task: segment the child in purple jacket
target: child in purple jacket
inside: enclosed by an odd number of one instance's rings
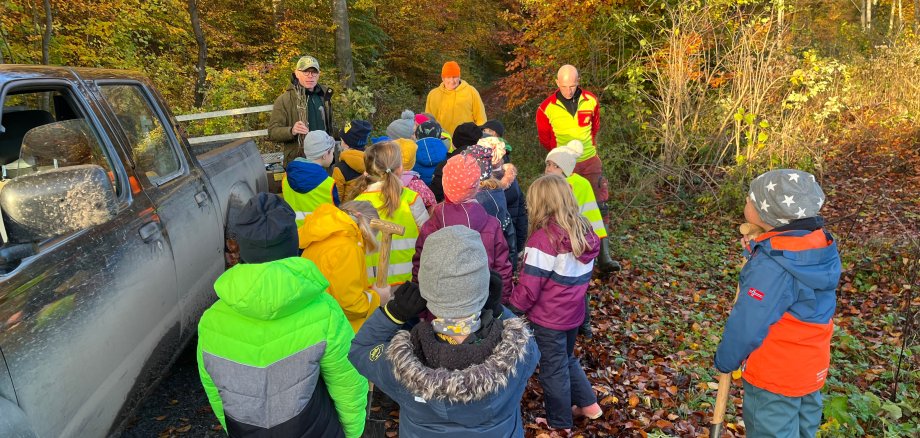
[[[480,168],[474,157],[463,154],[452,157],[443,168],[443,186],[445,201],[433,206],[430,211],[430,218],[420,230],[416,243],[416,251],[413,261],[413,282],[417,279],[422,249],[428,236],[440,229],[454,225],[463,225],[478,232],[487,254],[489,269],[498,273],[502,279],[502,303],[507,304],[511,296],[512,284],[512,268],[509,258],[509,248],[498,220],[487,213],[483,206],[478,203],[475,198],[479,186]]]
[[[589,284],[600,243],[589,222],[581,215],[571,188],[565,179],[557,175],[545,175],[532,183],[527,193],[531,234],[527,240],[523,258],[524,265],[517,284],[512,293],[510,309],[517,314],[525,313],[530,321],[541,354],[539,380],[543,388],[546,418],[536,420],[545,423],[551,428],[570,431],[574,416],[585,416],[594,420],[602,415],[596,396],[574,351],[577,332],[585,316],[585,295]]]

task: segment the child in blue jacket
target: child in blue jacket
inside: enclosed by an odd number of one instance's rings
[[[831,235],[823,229],[824,221],[818,213],[826,198],[813,175],[799,170],[779,169],[762,174],[752,181],[744,212],[747,221],[762,228],[767,232],[752,240],[744,242],[745,254],[749,259],[740,273],[738,298],[730,314],[714,359],[715,367],[722,372],[730,372],[743,365],[744,396],[743,417],[748,437],[814,437],[822,416],[822,397],[820,392],[828,373],[837,287],[841,273],[841,264],[836,243]]]

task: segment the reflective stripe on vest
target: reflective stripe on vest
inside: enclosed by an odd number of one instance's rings
[[[596,146],[593,142],[592,127],[594,112],[598,105],[598,100],[591,94],[582,90],[578,103],[576,112],[574,116],[568,111],[563,103],[556,101],[548,104],[544,109],[544,113],[553,130],[557,146],[567,145],[571,140],[578,140],[582,142],[584,150],[576,162],[581,162],[596,155]]]
[[[391,217],[386,216],[386,212],[384,208],[381,192],[366,192],[359,195],[354,199],[358,201],[369,201],[377,210],[380,215],[380,219],[396,223],[405,227],[405,234],[401,236],[393,235],[390,249],[390,261],[387,279],[387,283],[391,285],[400,284],[411,280],[412,270],[412,260],[415,253],[415,245],[419,230],[409,205],[417,202],[418,194],[411,190],[403,188],[400,198],[399,206]],[[371,285],[376,282],[379,253],[375,252],[366,255],[366,261],[368,281]],[[377,238],[379,242],[382,234],[378,233]]]
[[[306,216],[311,213],[322,204],[334,202],[332,192],[335,186],[334,181],[331,177],[327,177],[323,182],[312,190],[306,193],[300,193],[293,190],[289,184],[285,175],[282,180],[282,194],[284,199],[291,207],[295,211],[297,227],[299,228],[303,223]]]
[[[567,178],[572,188],[581,213],[590,222],[593,229],[599,238],[603,238],[607,237],[607,232],[592,188],[589,181],[580,175],[574,173]]]

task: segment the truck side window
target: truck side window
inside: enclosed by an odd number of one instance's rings
[[[102,85],[100,89],[116,116],[129,141],[135,162],[139,169],[155,184],[161,184],[171,179],[182,169],[177,155],[170,143],[169,135],[139,86],[131,85]]]
[[[2,105],[2,123],[7,129],[0,137],[0,143],[3,168],[0,177],[0,188],[4,181],[23,175],[54,168],[90,164],[98,165],[108,173],[115,192],[120,193],[118,189],[119,181],[115,178],[109,158],[104,152],[98,134],[90,122],[84,117],[79,105],[67,89],[50,89],[42,90],[29,89],[22,91],[12,90]]]

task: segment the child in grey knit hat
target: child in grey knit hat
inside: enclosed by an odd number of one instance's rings
[[[391,140],[403,138],[415,141],[415,123],[414,119],[415,115],[411,110],[406,109],[401,114],[400,118],[395,120],[389,124],[386,130],[387,137]]]
[[[819,212],[826,198],[814,176],[801,170],[777,169],[765,173],[752,180],[744,209],[745,220],[768,231],[755,238],[744,240],[746,262],[739,276],[738,293],[714,358],[714,367],[723,373],[729,373],[744,364],[742,374],[744,390],[743,416],[747,436],[814,436],[820,424],[823,406],[821,391],[829,372],[834,325],[832,320],[836,306],[836,291],[841,273],[841,263],[835,239],[824,227],[824,222]]]

